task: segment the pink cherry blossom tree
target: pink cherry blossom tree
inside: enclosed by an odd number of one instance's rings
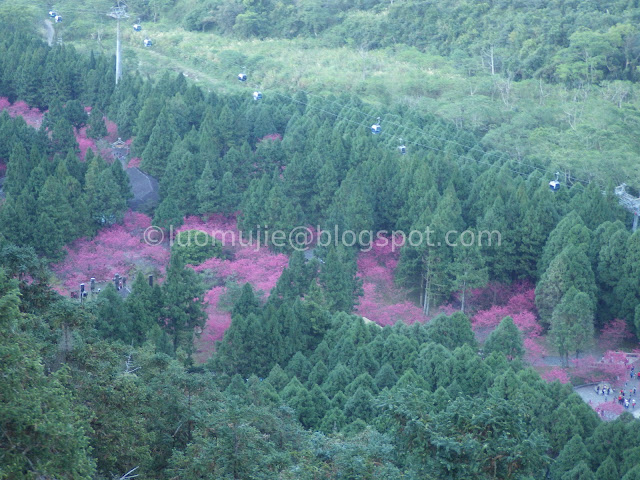
[[[616,348],[626,341],[634,338],[633,334],[630,330],[627,323],[624,319],[613,319],[612,321],[605,325],[601,331],[599,338],[598,345],[604,349],[611,350]]]
[[[67,295],[71,292],[77,291],[80,283],[87,283],[92,276],[100,284],[111,281],[115,274],[131,277],[139,270],[156,272],[163,276],[169,257],[169,251],[167,245],[150,245],[145,242],[143,236],[144,230],[151,225],[151,219],[145,215],[131,211],[126,214],[122,225],[114,225],[103,229],[92,239],[82,238],[65,247],[67,254],[64,260],[52,266],[53,271],[61,283],[57,286],[60,293]]]
[[[548,382],[558,381],[565,384],[570,382],[569,376],[565,370],[561,368],[555,367],[542,373],[541,374],[541,378]]]

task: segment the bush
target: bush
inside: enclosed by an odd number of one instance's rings
[[[198,230],[187,230],[179,232],[174,241],[172,248],[181,254],[186,264],[198,265],[213,257],[221,258],[222,254],[222,247],[220,243],[216,241],[213,237],[202,231]]]

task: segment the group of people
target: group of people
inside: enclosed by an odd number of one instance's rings
[[[635,396],[637,392],[637,387],[633,386],[632,390],[630,387],[627,391],[621,389],[617,399],[619,404],[628,409],[630,407],[635,410],[636,402],[635,398],[630,398],[632,395]],[[608,397],[612,392],[611,386],[605,385],[601,386],[598,384],[595,388],[596,394],[599,395],[605,396],[605,402],[608,401]],[[635,365],[630,365],[630,378],[633,379],[636,375],[640,382],[640,372],[635,373]],[[625,382],[625,388],[628,386],[628,382]]]

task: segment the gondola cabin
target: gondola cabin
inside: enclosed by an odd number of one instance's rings
[[[549,184],[550,190],[555,192],[555,191],[559,190],[560,186],[560,182],[556,180],[552,180],[554,181],[550,181]]]
[[[371,126],[371,131],[373,135],[381,133],[381,127],[379,124],[375,124]]]
[[[60,15],[56,15],[54,18],[56,23],[58,23],[62,22],[62,17]]]
[[[398,147],[399,152],[403,155],[406,154],[406,149],[405,145],[402,145]]]
[[[54,11],[49,11],[48,13],[51,18],[55,18],[57,15],[58,14]]]
[[[262,99],[262,93],[258,91],[255,91],[253,94],[253,96],[254,100],[258,100]]]
[[[141,31],[142,26],[138,24],[134,24],[133,26],[133,30],[136,31]]]
[[[247,79],[247,75],[243,73],[239,73],[241,74],[238,74],[238,80],[242,82],[245,82]]]
[[[153,42],[149,39],[145,39],[144,41],[144,45],[145,47],[149,47],[153,45]]]

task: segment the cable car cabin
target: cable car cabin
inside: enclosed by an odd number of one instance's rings
[[[406,155],[406,147],[403,145],[402,145],[398,147],[399,152],[404,155],[405,153]]]
[[[141,31],[141,25],[137,24],[134,24],[133,26],[133,30],[136,31]]]
[[[55,18],[57,15],[58,14],[54,11],[49,11],[48,13],[51,18]]]
[[[254,100],[258,100],[262,99],[262,93],[258,91],[257,91],[253,93],[253,96]]]
[[[62,17],[58,15],[57,14],[54,18],[56,23],[58,23],[62,22]]]
[[[555,191],[559,190],[560,186],[560,182],[556,181],[558,180],[554,180],[549,182],[549,186],[551,190],[551,191]]]
[[[241,74],[238,74],[238,80],[242,82],[245,82],[247,79],[247,75],[243,73],[239,73]]]
[[[149,47],[153,45],[152,41],[149,39],[145,39],[144,41],[144,45],[145,47]]]
[[[381,133],[381,127],[379,124],[375,124],[371,126],[371,130],[372,134],[377,134]]]

